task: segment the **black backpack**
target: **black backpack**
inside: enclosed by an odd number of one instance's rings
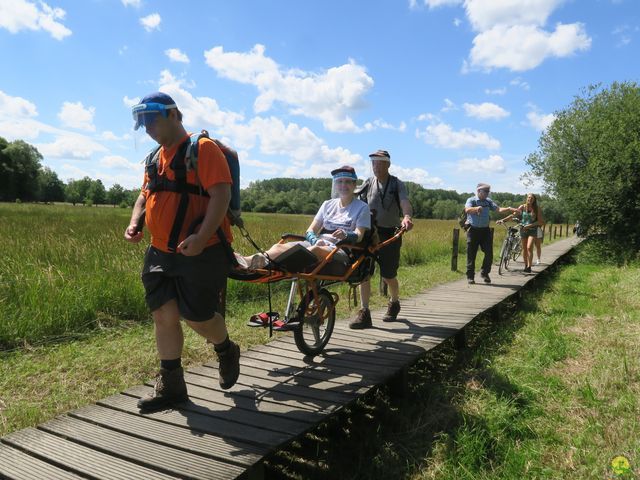
[[[470,227],[471,226],[469,222],[468,215],[466,212],[466,207],[467,206],[463,207],[462,211],[458,218],[458,222],[461,228],[465,231],[467,231]],[[472,206],[475,207],[477,206],[475,200],[472,200]]]

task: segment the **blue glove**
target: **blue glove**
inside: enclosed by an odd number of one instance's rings
[[[319,238],[318,237],[313,231],[307,231],[305,235],[306,240],[312,245],[315,245]]]

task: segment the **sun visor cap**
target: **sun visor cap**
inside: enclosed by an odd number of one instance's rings
[[[167,115],[167,110],[174,108],[178,108],[176,104],[165,105],[165,104],[153,102],[146,103],[142,103],[132,106],[132,115],[135,123],[134,126],[134,130],[138,130],[142,126],[152,124],[158,114],[163,115],[166,119]]]
[[[177,106],[175,102],[168,94],[161,92],[154,92],[147,95],[140,101],[140,103],[132,107],[132,113],[135,124],[134,125],[135,130],[139,129],[141,126],[150,124],[154,121],[158,114],[162,115],[166,118],[168,114],[167,110],[174,108],[177,109]]]

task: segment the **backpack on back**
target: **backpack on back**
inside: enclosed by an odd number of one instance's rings
[[[243,226],[243,221],[241,218],[240,193],[240,173],[239,160],[237,152],[217,139],[211,139],[223,153],[229,167],[233,183],[231,189],[231,196],[228,214],[231,224],[234,225]],[[200,134],[192,134],[190,137],[190,143],[186,150],[185,161],[188,170],[197,170],[199,143],[200,138],[210,138],[208,131],[202,130]]]

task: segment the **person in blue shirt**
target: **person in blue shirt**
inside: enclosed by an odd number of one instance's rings
[[[467,231],[467,264],[466,275],[469,284],[475,284],[475,263],[478,247],[483,251],[484,257],[481,268],[481,276],[485,283],[492,283],[489,274],[491,269],[493,257],[493,240],[489,226],[490,220],[490,211],[497,211],[500,213],[515,213],[517,209],[510,207],[501,208],[494,201],[489,198],[490,189],[490,185],[480,182],[477,186],[477,192],[476,196],[468,198],[465,204],[465,211],[470,228]]]

